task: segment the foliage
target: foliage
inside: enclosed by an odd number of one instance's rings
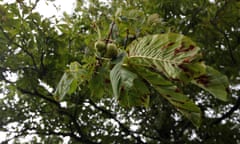
[[[210,2],[206,0],[192,1],[188,0],[172,1],[155,0],[113,1],[107,3],[96,0],[90,0],[88,5],[82,0],[77,1],[77,5],[72,15],[65,14],[62,19],[42,17],[35,9],[39,0],[33,3],[19,1],[9,4],[0,4],[0,59],[1,97],[0,102],[1,110],[0,130],[9,134],[7,142],[12,139],[19,143],[19,138],[29,135],[33,136],[32,143],[62,143],[64,136],[69,138],[68,143],[213,143],[239,143],[239,109],[240,102],[238,86],[239,84],[239,36],[240,2],[236,0]],[[9,78],[15,75],[15,79]]]

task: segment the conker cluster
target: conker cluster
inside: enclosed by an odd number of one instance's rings
[[[106,43],[104,41],[98,40],[95,44],[95,48],[100,55],[101,57],[113,59],[117,57],[118,53],[118,49],[115,43],[108,43],[106,47]]]

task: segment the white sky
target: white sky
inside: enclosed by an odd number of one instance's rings
[[[51,3],[47,4],[46,1],[47,0],[40,0],[36,8],[36,10],[40,12],[43,16],[48,17],[50,17],[54,15],[59,16],[61,16],[63,12],[68,12],[66,13],[71,14],[74,10],[76,4],[75,0],[56,0],[52,5]],[[58,10],[53,6],[55,5],[58,9]]]
[[[62,15],[63,12],[68,12],[66,13],[71,14],[74,10],[76,4],[76,0],[56,0],[53,2],[52,2],[45,0],[40,0],[37,5],[36,10],[40,12],[39,13],[45,17],[50,17],[54,15],[58,17]],[[17,1],[15,0],[3,0],[3,2],[8,3],[14,3]],[[30,0],[23,0],[27,2]],[[35,0],[31,0],[29,1],[33,1]],[[57,6],[57,10],[56,8]]]

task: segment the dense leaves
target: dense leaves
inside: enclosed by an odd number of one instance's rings
[[[61,19],[55,17],[45,18],[35,10],[39,3],[35,1],[20,1],[9,3],[0,2],[0,93],[0,130],[7,135],[6,142],[22,143],[21,139],[31,135],[30,142],[35,143],[60,143],[64,141],[68,143],[234,143],[239,143],[240,138],[239,123],[240,119],[239,112],[240,101],[239,94],[239,54],[240,2],[236,0],[227,1],[219,0],[214,1],[202,0],[179,0],[178,2],[162,0],[134,0],[101,2],[97,0],[77,0],[73,14],[69,15],[65,13]],[[106,49],[109,44],[115,44],[118,52],[112,57],[106,54],[101,55],[94,45],[98,41],[104,42]]]
[[[117,64],[112,70],[110,74],[113,88],[113,92],[117,99],[119,99],[121,103],[127,103],[129,106],[148,105],[149,97],[148,87],[147,89],[143,79],[148,82],[148,86],[152,86],[154,88],[173,105],[195,124],[196,126],[200,126],[201,118],[201,110],[194,103],[181,92],[180,88],[174,85],[173,82],[177,81],[185,84],[192,81],[195,84],[207,90],[221,100],[227,100],[228,92],[228,81],[226,77],[210,67],[206,67],[201,58],[201,54],[199,52],[199,48],[188,38],[180,34],[170,33],[165,34],[148,36],[136,40],[129,45],[128,50],[128,56],[126,62]],[[136,74],[121,68],[121,65],[127,65],[127,67],[134,67],[134,69],[139,75]],[[133,92],[125,94],[127,89],[136,89],[135,93]],[[138,78],[138,86],[134,81],[140,75],[142,79]],[[128,95],[126,100],[125,95]],[[216,79],[217,76],[220,79]],[[141,100],[141,103],[137,102]]]

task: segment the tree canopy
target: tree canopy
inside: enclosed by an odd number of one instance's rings
[[[240,42],[240,1],[236,0],[181,0],[177,1],[163,0],[126,0],[120,1],[114,0],[105,2],[97,0],[77,0],[74,12],[70,15],[65,13],[61,20],[55,17],[45,18],[38,13],[35,9],[39,1],[26,1],[18,0],[13,3],[0,3],[0,87],[1,91],[0,106],[0,131],[8,134],[5,142],[21,143],[20,139],[31,135],[31,143],[61,143],[67,138],[69,143],[223,143],[240,143],[240,137],[239,123],[240,119],[239,111],[240,103],[239,92]]]

